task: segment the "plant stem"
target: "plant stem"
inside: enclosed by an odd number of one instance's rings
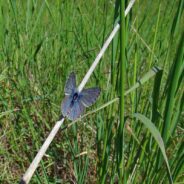
[[[124,96],[125,88],[125,42],[126,44],[125,35],[125,16],[124,12],[125,6],[125,1],[123,0],[121,0],[120,7],[120,121],[118,138],[119,140],[119,164],[118,162],[119,168],[118,167],[119,171],[121,184],[123,177],[123,167],[124,163],[123,152],[123,136],[124,122],[124,118],[125,100]]]

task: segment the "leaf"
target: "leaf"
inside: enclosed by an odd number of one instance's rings
[[[133,91],[142,85],[146,82],[148,81],[159,72],[161,71],[161,69],[155,66],[151,68],[142,78],[137,81],[139,82],[135,82],[137,83],[131,87],[131,88],[126,91],[125,90],[125,95],[126,95],[131,92]]]
[[[171,174],[170,169],[170,168],[167,157],[165,150],[164,142],[163,141],[160,133],[156,127],[151,121],[151,120],[146,117],[143,115],[139,113],[135,113],[134,115],[133,113],[133,117],[134,117],[141,121],[150,132],[152,136],[153,136],[159,147],[161,151],[167,166],[168,171],[170,179],[170,183],[173,183]]]

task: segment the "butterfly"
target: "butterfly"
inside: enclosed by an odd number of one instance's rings
[[[80,92],[78,92],[78,90],[76,86],[76,77],[74,73],[72,72],[66,82],[64,90],[65,94],[65,97],[61,105],[61,109],[63,116],[68,118],[68,119],[73,121],[74,120],[78,118],[85,110],[85,108],[90,106],[93,104],[94,104],[100,93],[100,89],[97,87],[90,88],[86,89],[84,89]]]

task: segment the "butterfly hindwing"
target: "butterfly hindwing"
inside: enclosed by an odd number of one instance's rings
[[[68,119],[72,120],[72,121],[76,119],[84,112],[85,108],[81,101],[79,99],[75,101],[72,101],[73,97],[73,95],[69,95],[71,96],[65,96],[64,100],[63,100],[61,108],[63,116],[68,118]]]
[[[80,96],[82,104],[86,107],[88,107],[95,103],[95,102],[98,97],[100,93],[100,89],[98,87],[94,87],[94,88],[85,89],[81,92]]]
[[[78,118],[79,118],[80,115],[83,114],[83,113],[85,109],[84,105],[82,104],[80,100],[76,100],[78,101],[75,101],[72,107],[70,112],[67,117],[68,117],[68,119],[72,120],[72,121]]]
[[[65,97],[62,103],[61,108],[62,113],[64,117],[66,117],[70,110],[70,109],[72,98],[71,94],[70,96],[65,96]]]
[[[73,92],[74,94],[74,92],[76,88],[76,77],[74,73],[72,72],[67,80],[66,84],[65,85],[65,90],[64,88],[65,95],[71,95]]]

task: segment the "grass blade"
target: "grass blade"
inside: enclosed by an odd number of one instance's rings
[[[171,171],[170,173],[170,168],[167,157],[165,150],[165,148],[164,143],[160,134],[160,133],[155,126],[151,121],[151,120],[144,116],[144,115],[137,113],[136,112],[133,116],[142,122],[145,126],[149,130],[151,134],[154,138],[158,145],[161,151],[167,166],[168,171],[169,175],[169,179],[170,183],[174,183],[172,181]]]
[[[120,183],[124,182],[123,181],[124,164],[124,160],[123,149],[124,145],[123,142],[124,142],[123,138],[124,120],[125,102],[124,94],[125,92],[125,75],[126,69],[125,56],[126,40],[125,29],[126,31],[125,24],[125,16],[124,12],[125,6],[125,2],[126,1],[122,0],[120,2],[120,82],[120,102],[119,106],[120,112],[120,122],[118,130],[117,143],[118,153],[117,151],[118,160],[117,158],[118,164],[118,170]]]
[[[180,42],[178,47],[176,56],[175,61],[173,64],[172,72],[171,77],[172,79],[169,84],[168,91],[167,99],[165,109],[164,121],[164,125],[162,130],[162,134],[164,142],[165,143],[167,143],[168,139],[170,135],[170,131],[169,131],[171,119],[172,119],[173,110],[175,102],[175,98],[177,87],[178,89],[178,84],[181,72],[180,71],[182,67],[183,60],[184,46],[184,41],[183,43],[184,37],[184,31],[181,37]]]

